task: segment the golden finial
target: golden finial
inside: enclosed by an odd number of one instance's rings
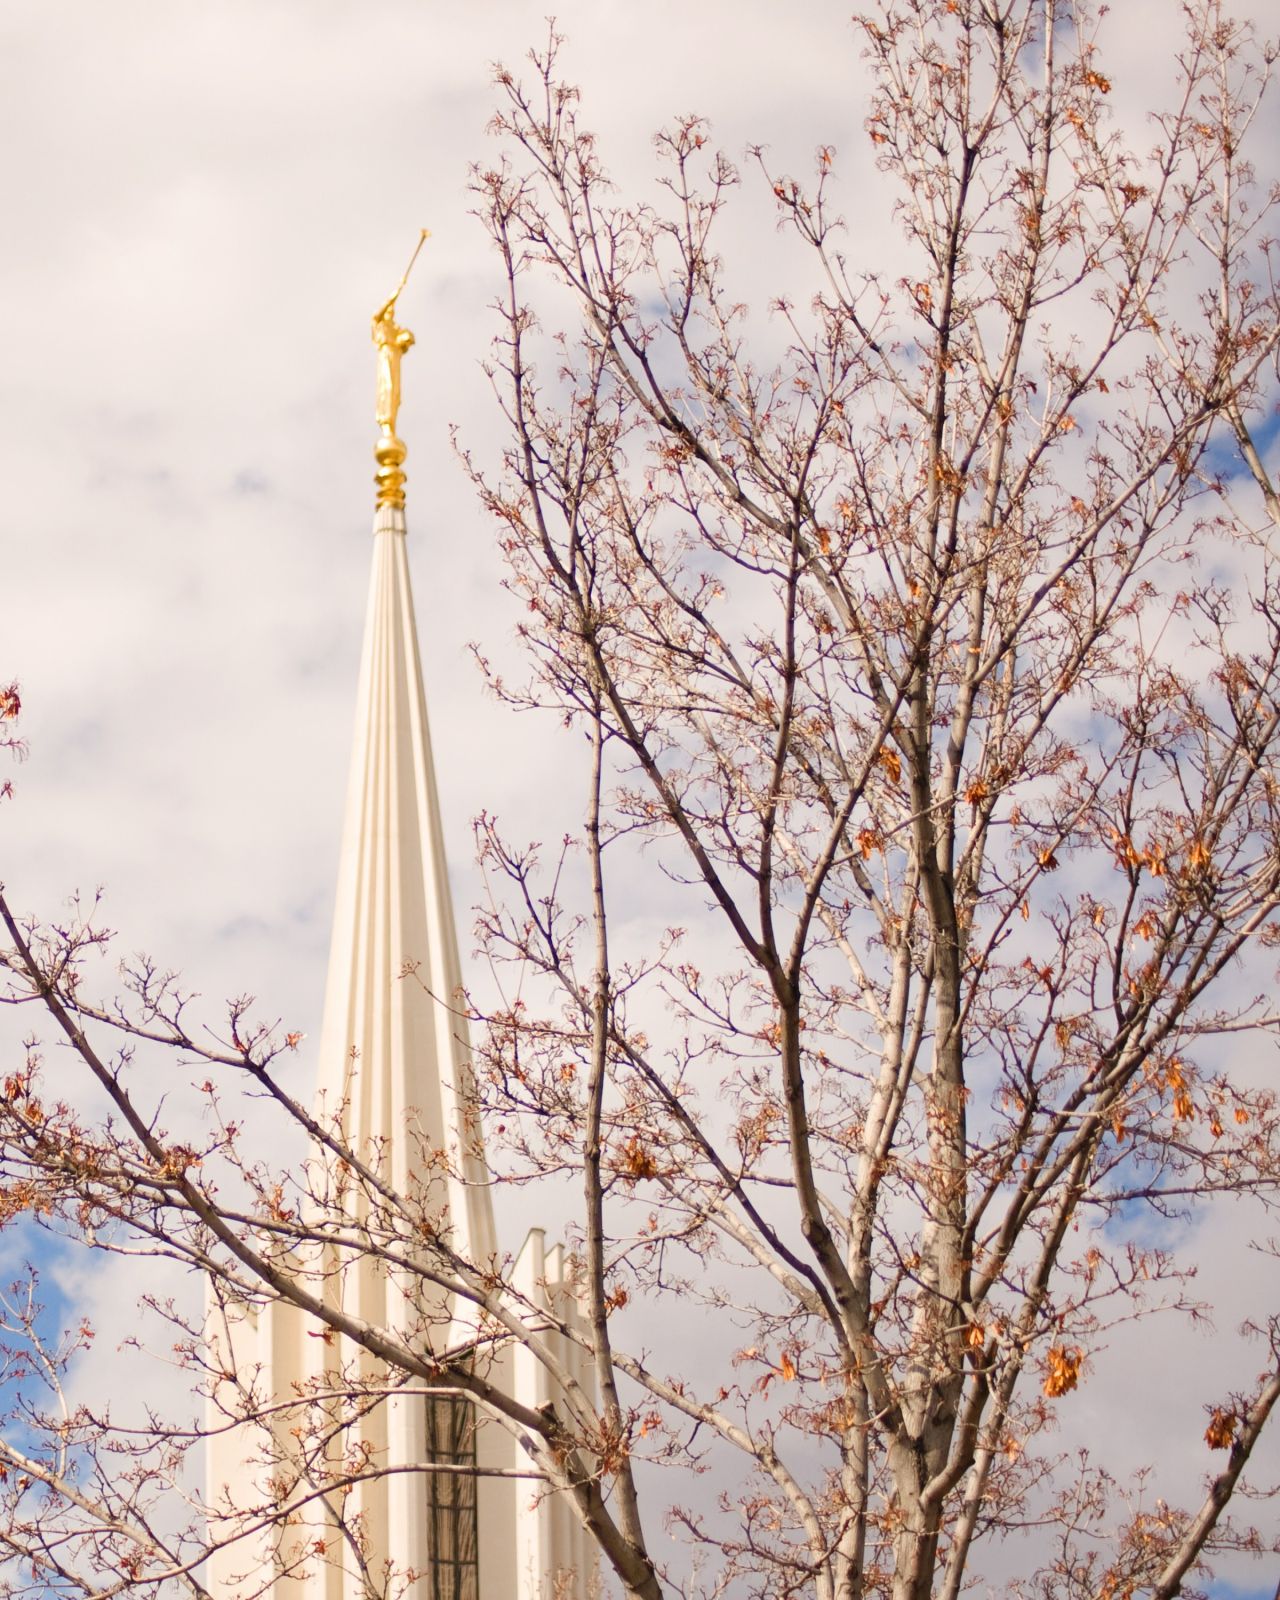
[[[400,368],[403,355],[414,344],[414,336],[407,328],[397,325],[394,314],[397,302],[429,232],[423,229],[407,266],[392,294],[372,317],[372,336],[377,352],[377,384],[376,417],[380,432],[374,452],[378,465],[375,477],[378,505],[403,506],[405,477],[402,467],[408,449],[395,431],[401,396]]]

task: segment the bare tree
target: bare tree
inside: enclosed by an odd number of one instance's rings
[[[110,1248],[145,1241],[203,1269],[228,1299],[291,1303],[376,1361],[335,1370],[350,1395],[407,1385],[460,1393],[516,1434],[547,1490],[567,1495],[622,1590],[951,1600],[983,1571],[984,1549],[1022,1528],[1020,1592],[1095,1600],[1176,1594],[1215,1552],[1263,1545],[1225,1514],[1280,1391],[1280,1326],[1265,1298],[1257,1310],[1261,1376],[1250,1391],[1206,1395],[1206,1447],[1226,1453],[1198,1506],[1127,1507],[1099,1454],[1058,1463],[1046,1435],[1108,1328],[1163,1303],[1193,1313],[1180,1252],[1143,1245],[1143,1223],[1244,1194],[1274,1206],[1280,1169],[1275,1095],[1239,1062],[1238,1041],[1276,1032],[1268,964],[1280,907],[1280,587],[1271,548],[1280,506],[1255,421],[1272,399],[1280,320],[1267,230],[1274,200],[1247,160],[1272,55],[1210,3],[1187,8],[1174,97],[1137,146],[1111,121],[1104,37],[1090,8],[1029,0],[890,0],[858,21],[873,88],[864,128],[897,199],[901,266],[878,273],[838,214],[836,151],[824,146],[811,184],[748,163],[807,266],[762,325],[738,301],[716,246],[720,216],[744,181],[694,118],[660,135],[664,208],[620,201],[549,46],[530,86],[502,73],[501,160],[475,187],[507,275],[493,375],[511,440],[500,472],[472,469],[528,613],[529,682],[499,692],[554,713],[583,736],[579,821],[563,856],[546,864],[483,817],[478,839],[493,891],[480,938],[513,1000],[485,1008],[476,1069],[500,1182],[573,1182],[583,1321],[528,1304],[491,1264],[462,1261],[430,1227],[432,1188],[397,1193],[373,1151],[353,1150],[281,1086],[272,1038],[235,1013],[225,1048],[195,1038],[172,980],[134,970],[130,1004],[92,1004],[77,973],[98,937],[91,923],[36,931],[5,910],[11,995],[46,1011],[112,1108],[90,1123],[41,1091],[36,1058],[10,1078],[0,1113],[11,1207]],[[136,1547],[132,1586],[196,1579],[187,1544],[149,1531],[146,1470],[78,1487],[51,1427],[21,1470],[47,1492],[10,1491],[10,1544],[85,1593],[103,1593],[85,1551]],[[544,1362],[556,1401],[532,1412],[492,1381],[476,1348],[439,1354],[333,1307],[291,1263],[318,1239],[330,1250],[366,1252],[480,1307],[495,1346],[519,1340]],[[236,1158],[234,1128],[211,1112],[202,1143],[175,1146],[136,1091],[130,1051],[145,1041],[248,1081],[322,1155],[289,1181]],[[654,1558],[655,1521],[670,1501],[702,1552],[695,1579],[663,1573]],[[683,925],[638,947],[626,912],[645,872]],[[706,1449],[724,1496],[716,1508],[640,1469],[696,1470]],[[600,1403],[569,1383],[550,1334],[588,1352]],[[337,1164],[367,1198],[359,1220],[315,1174]],[[303,1453],[324,1434],[327,1395],[298,1398]],[[684,1370],[690,1306],[715,1371],[707,1383]],[[93,1041],[114,1028],[126,1042],[114,1057]]]

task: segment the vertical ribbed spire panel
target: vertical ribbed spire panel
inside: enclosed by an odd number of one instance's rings
[[[374,518],[373,560],[320,1049],[317,1108],[328,1118],[343,1108],[344,1135],[356,1151],[384,1150],[383,1171],[402,1195],[431,1183],[433,1208],[446,1207],[450,1236],[461,1255],[485,1263],[497,1253],[480,1133],[469,1110],[469,1051],[458,1003],[461,981],[406,553],[404,509],[383,505]],[[368,1305],[371,1320],[400,1323],[395,1308]],[[372,1276],[360,1299],[387,1293],[385,1279]]]

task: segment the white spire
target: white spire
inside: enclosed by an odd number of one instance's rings
[[[470,1109],[468,1044],[459,1004],[461,982],[405,547],[404,508],[384,503],[375,512],[373,563],[319,1058],[317,1111],[331,1118],[342,1108],[344,1136],[357,1153],[390,1143],[385,1175],[402,1195],[434,1181],[442,1191],[433,1209],[447,1204],[450,1238],[461,1255],[482,1264],[495,1258],[496,1244],[480,1131]]]

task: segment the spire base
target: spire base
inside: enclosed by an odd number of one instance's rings
[[[375,460],[378,464],[374,479],[377,489],[376,502],[378,506],[404,507],[405,502],[404,488],[407,478],[401,467],[407,455],[407,447],[394,432],[385,429],[374,447]]]

